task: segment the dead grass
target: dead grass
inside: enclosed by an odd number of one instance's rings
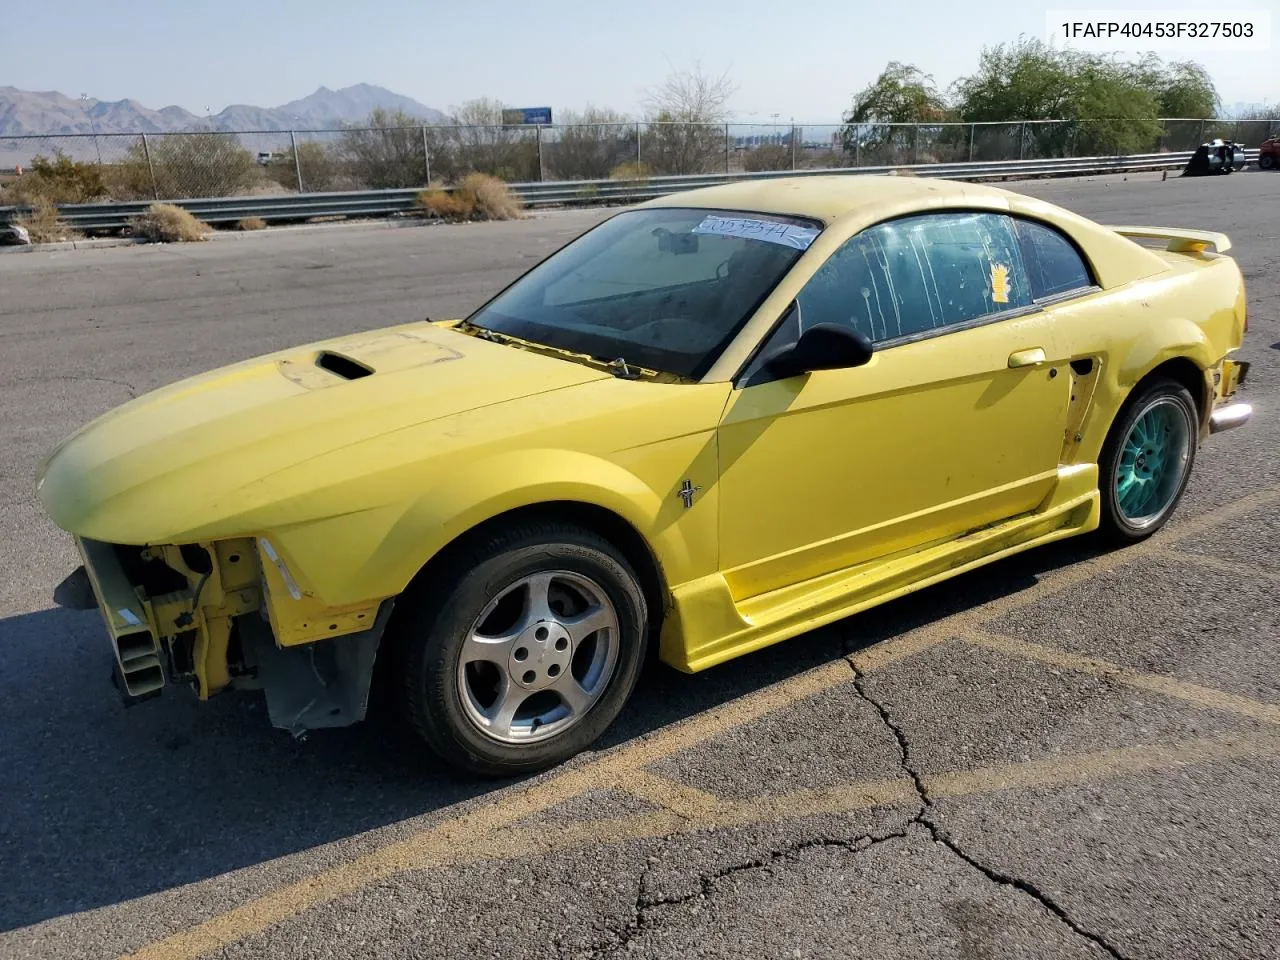
[[[177,205],[157,203],[151,205],[146,213],[131,220],[134,234],[154,242],[186,242],[201,241],[205,239],[211,228]]]
[[[428,215],[445,220],[469,220],[474,212],[474,206],[467,198],[447,190],[441,182],[435,182],[419,193],[415,201],[417,207],[425,211]]]
[[[267,225],[266,221],[260,217],[254,216],[244,218],[237,222],[237,229],[243,231],[256,231],[266,229]]]
[[[523,219],[525,215],[523,205],[520,200],[501,179],[483,173],[470,173],[465,176],[449,191],[439,182],[431,184],[416,197],[417,206],[432,216],[448,220],[502,220]]]
[[[464,177],[455,188],[455,192],[463,194],[464,199],[473,204],[475,215],[488,220],[502,220],[523,219],[525,215],[522,202],[510,189],[505,182],[495,177],[480,173],[471,173]]]
[[[56,204],[46,197],[36,197],[31,204],[31,211],[28,215],[14,219],[15,224],[26,229],[33,243],[47,243],[79,239],[79,234],[71,229],[61,220]]]

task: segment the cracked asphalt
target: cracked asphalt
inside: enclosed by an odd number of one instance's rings
[[[109,657],[97,613],[56,608],[51,591],[75,565],[70,545],[39,512],[32,489],[40,458],[71,429],[134,395],[218,364],[347,331],[462,313],[602,215],[598,210],[549,214],[526,222],[447,227],[281,231],[204,244],[0,256],[0,615],[0,958],[500,958],[1251,958],[1280,957],[1280,438],[1280,239],[1273,217],[1280,175],[1252,172],[1192,181],[1148,175],[1010,184],[1103,221],[1222,229],[1232,237],[1249,289],[1252,424],[1209,440],[1175,521],[1143,546],[1109,553],[1087,537],[1008,560],[696,676],[654,667],[599,749],[524,782],[474,781],[441,768],[386,716],[296,742],[272,728],[254,696],[231,694],[200,706],[181,690],[125,711],[108,685]]]

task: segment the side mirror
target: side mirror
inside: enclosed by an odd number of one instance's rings
[[[867,337],[847,326],[829,323],[819,323],[805,330],[794,345],[781,350],[766,361],[765,366],[775,376],[786,378],[818,370],[851,368],[863,365],[870,361],[874,350],[873,344]]]

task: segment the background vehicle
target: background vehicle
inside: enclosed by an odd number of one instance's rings
[[[1259,169],[1274,170],[1280,161],[1280,138],[1272,137],[1264,141],[1260,146],[1258,163]]]
[[[832,176],[745,182],[671,195],[616,214],[531,270],[464,320],[409,324],[283,351],[171,385],[119,408],[65,440],[46,462],[38,491],[47,511],[76,541],[111,636],[122,689],[136,698],[183,679],[204,699],[231,685],[263,688],[274,724],[293,730],[361,720],[375,666],[386,669],[408,721],[452,764],[507,775],[552,765],[591,745],[622,710],[649,651],[677,669],[696,672],[1005,556],[1097,529],[1116,545],[1144,540],[1162,527],[1180,500],[1202,440],[1248,420],[1250,407],[1233,399],[1249,367],[1232,359],[1247,326],[1243,281],[1224,234],[1167,227],[1103,227],[1050,204],[991,187],[922,179]]]
[[[1241,145],[1229,140],[1216,139],[1198,147],[1184,169],[1184,174],[1194,176],[1214,174],[1228,174],[1245,166],[1246,160],[1245,150]]]

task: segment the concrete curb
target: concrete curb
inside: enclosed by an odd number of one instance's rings
[[[68,251],[72,250],[136,245],[140,245],[144,242],[131,238],[92,238],[78,241],[65,241],[41,244],[33,243],[29,245],[11,246],[0,247],[0,255],[9,254]]]

